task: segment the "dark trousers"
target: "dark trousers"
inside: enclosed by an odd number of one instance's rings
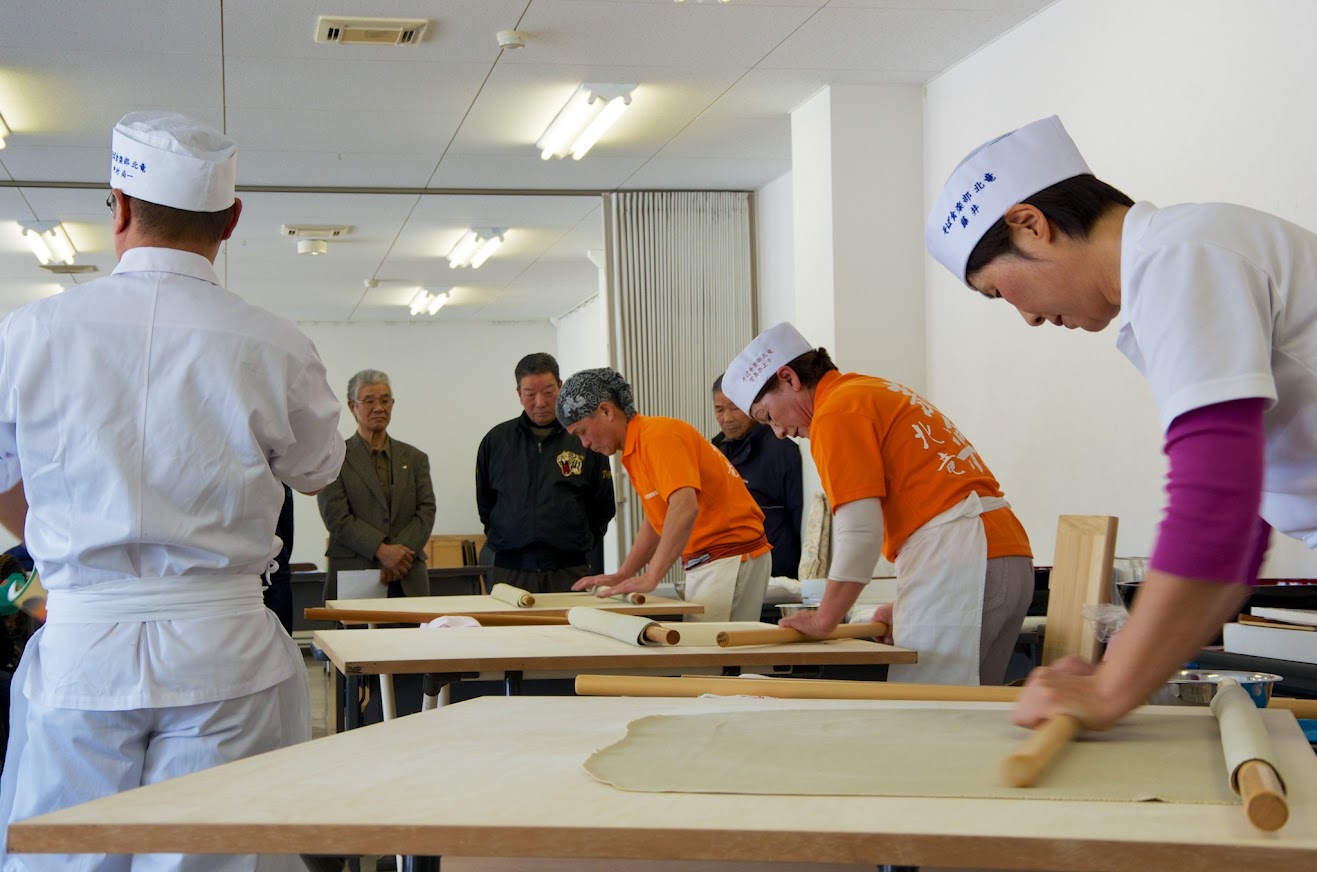
[[[490,585],[501,583],[517,587],[532,593],[549,593],[570,591],[573,584],[578,580],[594,573],[588,565],[583,564],[576,566],[540,572],[516,570],[493,566],[489,572]]]

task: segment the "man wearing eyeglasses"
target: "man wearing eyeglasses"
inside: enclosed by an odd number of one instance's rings
[[[339,477],[316,497],[329,536],[325,600],[337,598],[337,572],[345,570],[380,569],[380,584],[388,586],[388,597],[429,595],[424,549],[433,529],[436,507],[427,454],[388,435],[394,399],[387,374],[369,369],[356,373],[348,382],[348,407],[357,423],[357,432],[346,439],[346,455]]]

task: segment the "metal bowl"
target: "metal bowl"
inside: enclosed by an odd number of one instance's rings
[[[1233,678],[1248,693],[1259,708],[1265,708],[1270,698],[1274,684],[1282,680],[1282,676],[1276,674],[1238,671],[1180,670],[1171,677],[1164,686],[1148,699],[1150,705],[1184,705],[1209,706],[1222,678]]]
[[[781,613],[781,617],[788,617],[804,611],[817,611],[820,605],[816,603],[811,604],[801,603],[789,603],[787,604],[779,604],[777,607]]]

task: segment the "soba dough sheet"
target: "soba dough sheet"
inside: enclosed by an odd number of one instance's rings
[[[1230,789],[1216,719],[1137,712],[1107,732],[1086,732],[1065,748],[1032,788],[1007,788],[999,780],[1000,760],[1027,739],[1028,731],[1010,724],[1004,711],[938,708],[871,711],[840,709],[784,710],[648,716],[629,723],[625,738],[593,754],[584,764],[589,775],[627,791],[750,794],[1012,798],[1229,804],[1239,802]]]

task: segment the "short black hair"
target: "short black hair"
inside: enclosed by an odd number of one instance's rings
[[[520,387],[521,380],[528,375],[552,374],[557,381],[561,381],[559,366],[555,358],[548,353],[538,352],[524,356],[517,364],[514,371],[517,386]]]
[[[146,201],[124,194],[125,200],[129,201],[132,218],[141,233],[150,239],[173,244],[194,244],[211,245],[221,242],[234,206],[214,212],[200,212],[185,210]]]
[[[724,392],[722,387],[724,374],[720,374],[714,381],[711,388],[711,393],[718,392]]]
[[[820,347],[804,353],[784,364],[795,371],[803,387],[813,388],[827,373],[838,369],[825,348]],[[756,396],[754,402],[758,402],[767,392],[777,384],[778,379],[775,373]]]
[[[1056,183],[1021,201],[1038,209],[1057,230],[1074,239],[1086,239],[1098,219],[1118,205],[1133,206],[1133,200],[1119,190],[1088,173]],[[976,245],[967,261],[964,278],[967,279],[1000,256],[1021,254],[1011,241],[1010,231],[1003,216],[994,223]]]

